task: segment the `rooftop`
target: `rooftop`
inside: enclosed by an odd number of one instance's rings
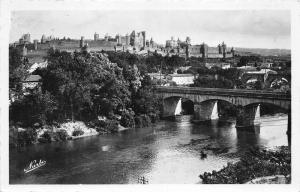
[[[39,75],[31,75],[27,77],[24,81],[25,82],[38,82],[43,78]]]
[[[190,76],[194,77],[194,75],[192,74],[169,74],[169,76],[174,77],[192,77]]]

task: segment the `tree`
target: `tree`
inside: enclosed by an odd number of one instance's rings
[[[159,99],[154,93],[153,88],[154,90],[153,83],[150,77],[149,76],[145,76],[141,82],[141,86],[137,92],[133,95],[132,103],[132,107],[135,113],[138,114],[152,114],[150,113],[157,114],[158,116],[159,112],[161,103]]]
[[[254,89],[259,90],[263,89],[262,88],[262,85],[260,81],[256,81],[254,84]]]
[[[25,126],[31,126],[35,123],[39,123],[43,125],[53,120],[54,118],[54,112],[55,112],[57,108],[57,104],[54,99],[53,96],[51,96],[49,92],[43,93],[37,92],[32,94],[24,96],[22,100],[16,100],[18,101],[12,103],[9,110],[10,115],[10,119],[14,121],[15,122],[22,122],[24,127]]]
[[[16,48],[10,47],[9,50],[9,71],[13,71],[18,67],[23,64],[23,61],[20,50]]]
[[[289,60],[290,61],[286,61],[285,64],[287,68],[290,68],[291,66],[291,61]]]
[[[17,93],[22,91],[21,81],[25,79],[27,77],[28,73],[27,68],[28,70],[28,63],[26,59],[22,57],[19,49],[15,48],[9,48],[9,87],[12,88],[16,88]]]
[[[214,79],[198,77],[198,78],[194,80],[194,85],[192,85],[196,87],[213,88],[225,88],[230,89],[234,88],[234,84],[233,81],[229,80],[224,78],[225,79],[217,79],[219,80]]]
[[[59,110],[64,119],[69,118],[73,120],[78,119],[92,119],[97,118],[98,115],[106,115],[111,117],[115,114],[121,114],[123,109],[130,105],[131,100],[130,99],[129,82],[136,80],[132,68],[128,67],[122,69],[116,64],[109,61],[105,55],[101,53],[97,54],[79,53],[72,55],[66,52],[59,52],[55,51],[48,54],[49,62],[48,67],[41,73],[43,76],[43,89],[48,91],[55,96],[59,104]]]
[[[257,56],[242,56],[240,59],[240,60],[237,65],[239,67],[247,65],[249,62],[254,62],[256,63],[261,61],[261,58]]]

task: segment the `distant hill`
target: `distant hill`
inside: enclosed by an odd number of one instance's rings
[[[257,48],[240,48],[239,47],[235,48],[235,49],[238,54],[239,52],[242,53],[246,53],[259,54],[263,56],[274,56],[276,55],[280,56],[285,55],[289,55],[291,54],[291,50],[287,49],[273,49]]]

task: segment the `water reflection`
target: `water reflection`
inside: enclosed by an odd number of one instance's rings
[[[162,121],[151,127],[132,130],[127,130],[114,135],[94,136],[71,141],[37,145],[24,148],[20,151],[10,149],[10,183],[64,183],[75,184],[80,183],[84,184],[121,183],[137,183],[139,177],[144,177],[151,183],[195,183],[199,182],[198,175],[204,172],[222,168],[228,162],[237,160],[225,154],[241,152],[252,146],[265,147],[272,147],[280,145],[288,145],[288,141],[286,133],[287,125],[287,115],[265,116],[261,117],[261,121],[260,128],[252,132],[239,131],[235,127],[235,122],[233,118],[226,121],[217,120],[199,125],[191,123],[191,116],[179,116],[171,121]],[[33,171],[28,174],[24,174],[23,169],[28,166],[29,161],[41,159],[47,161],[46,165]],[[208,154],[206,159],[201,159],[201,152],[203,150]]]
[[[251,147],[255,147],[260,146],[260,126],[256,126],[253,128],[250,129],[252,130],[246,130],[236,129],[236,148],[237,152],[243,152],[247,149]]]

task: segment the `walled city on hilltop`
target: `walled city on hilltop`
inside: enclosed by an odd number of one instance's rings
[[[94,52],[101,51],[120,51],[134,53],[141,55],[147,55],[153,53],[157,53],[164,56],[169,55],[167,56],[177,55],[186,59],[190,57],[213,58],[217,59],[234,57],[235,53],[234,47],[228,49],[224,42],[214,47],[211,47],[204,43],[192,46],[190,37],[186,37],[186,40],[174,39],[174,37],[166,41],[165,45],[157,44],[152,38],[148,39],[146,37],[146,31],[136,32],[134,29],[131,33],[124,36],[117,34],[115,37],[105,34],[104,38],[100,38],[98,33],[94,33],[94,39],[86,39],[82,35],[80,39],[61,38],[57,38],[51,35],[51,36],[42,35],[40,42],[38,39],[31,41],[29,33],[23,35],[18,42],[10,44],[10,46],[19,47],[22,51],[23,56],[26,56],[30,51],[30,54],[45,55],[48,49],[53,48],[62,51],[72,52],[77,51],[82,51],[82,50]]]

